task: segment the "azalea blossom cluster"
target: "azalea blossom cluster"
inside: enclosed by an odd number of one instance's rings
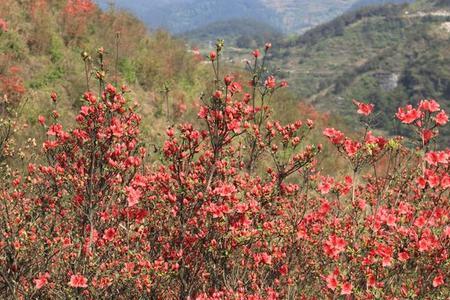
[[[438,135],[438,128],[447,124],[449,119],[446,113],[435,100],[424,100],[419,103],[418,108],[414,108],[411,104],[403,108],[399,108],[396,116],[402,123],[407,124],[414,126],[416,130],[419,134],[423,143],[424,144],[428,144],[432,139]]]
[[[96,10],[96,6],[94,2],[90,0],[67,0],[67,1],[62,12],[62,17],[64,24],[63,24],[66,31],[71,37],[76,38],[81,36],[87,29],[88,20],[93,16],[93,12]]]
[[[19,103],[26,91],[25,85],[23,80],[21,76],[22,71],[20,67],[16,66],[11,66],[2,74],[0,74],[0,96],[3,98],[7,105],[16,105]]]
[[[140,138],[140,119],[127,97],[128,89],[105,85],[99,94],[87,90],[72,130],[58,123],[58,112],[38,118],[46,136],[43,146],[43,158],[40,164],[30,163],[25,172],[17,172],[2,185],[0,241],[0,297],[5,298],[32,299],[36,298],[131,299],[308,299],[340,297],[366,299],[445,298],[449,293],[450,206],[449,149],[430,148],[432,140],[422,148],[423,156],[402,144],[402,139],[377,136],[367,129],[357,138],[348,138],[339,129],[326,128],[323,132],[337,152],[350,166],[335,176],[324,172],[319,162],[324,146],[308,144],[308,135],[317,125],[310,119],[287,123],[272,119],[270,111],[271,97],[276,89],[287,86],[265,72],[263,55],[270,51],[269,43],[262,52],[253,50],[249,85],[238,82],[233,75],[221,75],[219,62],[223,44],[220,40],[208,58],[214,70],[213,87],[204,94],[198,114],[201,126],[185,123],[167,127],[165,141],[151,160]],[[397,117],[418,128],[446,125],[444,114],[432,101],[424,102],[417,108],[400,109]],[[355,101],[358,113],[367,118],[374,109],[373,105]],[[58,105],[58,94],[52,93],[49,100]],[[418,117],[407,117],[413,110],[419,112]]]
[[[431,279],[426,283],[430,289],[424,294],[438,297],[448,292],[448,285],[443,293],[435,293],[436,289],[444,285],[448,269],[442,265],[448,257],[450,227],[448,222],[449,210],[449,149],[438,151],[431,151],[429,145],[431,138],[423,139],[422,147],[426,154],[418,157],[401,144],[401,139],[387,139],[373,136],[371,132],[366,130],[355,151],[352,151],[346,143],[352,143],[343,133],[332,128],[326,128],[323,133],[337,148],[340,153],[350,161],[353,168],[353,179],[346,176],[346,181],[353,189],[351,203],[354,216],[360,215],[346,224],[355,230],[350,238],[354,243],[351,257],[352,262],[343,269],[341,265],[325,276],[328,288],[334,291],[340,287],[342,295],[350,295],[355,286],[345,278],[340,278],[340,273],[354,264],[362,272],[366,272],[366,291],[373,291],[369,298],[394,294],[402,298],[420,294],[424,287],[410,284],[416,280],[401,273],[407,270],[405,264],[411,263],[428,274]],[[417,128],[422,138],[427,131],[446,124],[448,118],[435,100],[422,100],[416,109],[412,105],[398,109],[397,118],[406,124],[411,124]],[[344,238],[333,235],[323,248],[333,258],[346,249],[347,244]],[[322,194],[327,194],[333,187],[335,179],[329,177],[323,178],[318,187]],[[359,176],[360,167],[367,163],[374,167],[374,173],[363,174],[364,183],[356,185],[356,180]],[[355,101],[359,113],[367,117],[372,113],[374,105]],[[379,279],[387,277],[399,279],[398,291],[393,293],[393,286]],[[391,157],[403,157],[395,168],[391,164]],[[383,163],[384,157],[389,157],[389,164]],[[381,269],[372,269],[377,264],[381,264]],[[377,172],[377,168],[386,175],[380,176]],[[336,189],[336,195],[342,194],[342,190]],[[429,258],[435,255],[427,264],[425,257]],[[389,199],[396,194],[393,202]],[[422,169],[416,167],[422,165]]]

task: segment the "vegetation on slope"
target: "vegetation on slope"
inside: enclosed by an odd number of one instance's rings
[[[180,35],[181,37],[187,39],[188,43],[204,46],[209,43],[213,44],[218,36],[227,41],[227,44],[242,48],[248,48],[253,49],[263,47],[267,40],[273,43],[281,42],[283,35],[279,30],[265,22],[252,19],[231,19],[233,20],[217,21],[194,30],[186,32]]]
[[[414,0],[359,0],[352,4],[352,5],[349,10],[357,10],[365,7],[372,6],[377,6],[387,4],[401,4],[414,2]]]
[[[8,27],[7,31],[0,30],[0,88],[2,99],[0,114],[4,120],[12,120],[17,152],[25,149],[28,138],[36,139],[35,133],[42,129],[37,117],[50,115],[53,110],[58,109],[61,124],[69,124],[82,103],[80,90],[87,90],[85,63],[88,67],[89,87],[94,90],[98,89],[93,83],[96,77],[97,51],[102,46],[105,50],[105,59],[106,79],[110,82],[127,85],[130,90],[128,97],[139,100],[139,111],[143,117],[141,129],[144,133],[150,150],[154,143],[162,138],[160,133],[175,122],[186,120],[196,122],[200,95],[211,83],[206,84],[200,80],[208,72],[203,65],[207,55],[188,50],[184,42],[163,31],[148,32],[144,24],[128,13],[120,10],[101,11],[88,0],[52,0],[24,1],[9,0],[0,2],[0,17]],[[310,107],[299,105],[298,100],[290,91],[286,90],[274,97],[274,114],[285,121],[295,120],[300,113],[316,120],[321,124],[339,122],[334,118],[325,118],[319,115]],[[225,66],[225,70],[238,78],[246,65],[242,64],[235,68]],[[47,105],[51,92],[57,93],[57,106]],[[86,52],[90,59],[83,60],[81,52]],[[284,105],[291,105],[294,109],[286,111]],[[28,154],[33,156],[33,149]],[[35,141],[40,146],[39,139]]]
[[[287,87],[267,69],[265,55],[272,47],[268,43],[262,52],[255,50],[249,64],[249,77],[231,76],[220,61],[224,44],[219,40],[207,63],[212,69],[198,108],[198,123],[178,122],[166,129],[164,142],[156,142],[154,152],[146,150],[140,125],[143,120],[137,113],[127,87],[116,87],[110,83],[117,79],[105,76],[107,53],[101,47],[93,57],[96,78],[79,89],[86,91],[72,125],[64,126],[54,112],[39,118],[44,138],[38,161],[15,153],[11,156],[24,167],[11,169],[0,167],[0,299],[196,299],[200,300],[338,298],[375,299],[384,298],[445,299],[449,294],[448,275],[450,271],[447,252],[450,247],[449,175],[450,149],[434,151],[434,137],[427,133],[448,123],[448,117],[436,101],[421,101],[419,105],[400,108],[396,118],[416,133],[414,147],[408,147],[401,139],[374,135],[370,127],[373,104],[354,101],[354,110],[366,125],[364,131],[351,137],[334,128],[324,128],[323,134],[334,149],[331,173],[323,171],[320,162],[324,149],[321,144],[309,143],[306,137],[317,130],[317,123],[310,119],[290,121],[275,119],[271,112],[273,96]],[[46,103],[59,107],[58,94],[51,93]],[[295,106],[285,103],[285,110],[295,111]],[[9,136],[0,132],[0,145]],[[12,150],[1,145],[0,154]],[[342,167],[337,164],[338,157],[346,162]],[[81,56],[90,63],[89,53]]]
[[[440,11],[436,14],[436,7],[426,9],[417,3],[412,6],[392,5],[366,8],[346,14],[326,24],[320,26],[295,39],[292,39],[278,49],[273,61],[284,66],[288,70],[285,74],[294,84],[301,98],[326,111],[335,111],[345,116],[348,112],[348,104],[355,98],[375,103],[378,116],[378,127],[394,134],[401,133],[403,129],[394,123],[395,107],[408,103],[414,103],[423,98],[435,98],[441,102],[444,108],[448,111],[450,107],[450,74],[447,67],[450,57],[447,50],[450,46],[448,26],[450,20],[448,14],[439,6]],[[450,134],[448,130],[442,134],[442,144],[448,143]]]
[[[34,133],[39,115],[44,115],[55,108],[45,105],[52,90],[58,94],[58,111],[64,116],[63,121],[70,119],[81,104],[80,89],[86,89],[85,62],[88,67],[88,77],[91,82],[96,78],[95,70],[96,54],[99,47],[106,49],[105,58],[105,66],[109,80],[128,85],[131,91],[130,97],[142,99],[140,103],[140,109],[145,117],[142,129],[153,136],[166,126],[164,115],[166,109],[161,93],[162,85],[167,84],[170,88],[171,105],[170,110],[174,118],[178,118],[185,109],[187,99],[199,94],[202,88],[196,77],[202,73],[202,69],[194,55],[186,51],[184,42],[174,38],[162,31],[149,33],[144,24],[131,15],[122,11],[102,11],[89,1],[81,0],[53,0],[23,1],[7,0],[0,3],[0,16],[8,22],[9,31],[0,33],[0,68],[3,80],[0,84],[0,88],[7,102],[2,105],[4,110],[12,110],[10,114],[19,113],[20,123],[31,128],[27,130],[18,130],[22,140]],[[84,60],[80,54],[86,51],[90,58]]]

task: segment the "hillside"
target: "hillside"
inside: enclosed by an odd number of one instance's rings
[[[398,5],[388,5],[357,10],[344,15],[288,41],[280,46],[272,61],[288,71],[284,75],[292,82],[301,98],[325,111],[339,112],[345,118],[353,98],[374,102],[379,115],[376,120],[377,126],[394,134],[401,133],[403,129],[398,127],[394,120],[395,108],[406,103],[414,103],[421,98],[435,98],[441,102],[448,112],[450,105],[450,72],[448,66],[450,62],[450,55],[447,50],[450,46],[449,14],[442,2],[438,1],[434,4],[426,3],[416,3],[410,6]],[[450,134],[447,129],[443,141],[448,143]]]
[[[240,48],[253,48],[262,47],[266,41],[273,41],[271,42],[281,41],[283,36],[279,30],[264,22],[250,19],[231,19],[233,20],[222,21],[218,21],[198,29],[186,32],[179,36],[187,40],[188,40],[190,44],[203,46],[204,48],[206,43],[212,44],[216,41],[217,37],[224,39],[229,45],[233,45]]]
[[[371,6],[375,6],[389,4],[398,4],[411,3],[415,1],[413,0],[359,0],[352,4],[352,5],[349,10],[350,11],[359,9],[364,7]]]
[[[37,139],[38,144],[45,134],[39,121],[39,115],[51,119],[53,110],[58,111],[60,122],[68,126],[83,104],[82,95],[87,90],[98,92],[98,86],[93,86],[99,71],[99,49],[104,49],[104,68],[106,72],[105,81],[127,86],[131,90],[126,96],[138,104],[137,110],[143,117],[141,129],[149,146],[162,139],[166,127],[176,122],[198,122],[197,112],[200,94],[208,89],[211,83],[203,79],[214,72],[206,62],[206,53],[197,54],[187,49],[184,41],[163,31],[149,31],[144,24],[131,14],[120,10],[103,11],[88,1],[46,0],[35,2],[24,2],[13,0],[0,1],[0,121],[0,131],[4,128],[3,120],[11,120],[14,125],[14,137],[19,147],[25,147],[28,138]],[[274,114],[287,122],[307,113],[300,111],[297,98],[287,89],[274,97]],[[244,71],[244,64],[236,67],[222,66],[224,74],[228,72],[239,78]],[[308,107],[309,118],[325,120],[334,124],[338,122],[336,118],[312,117],[315,111]],[[56,104],[52,104],[50,97],[53,91],[57,94]],[[277,103],[290,104],[292,109],[287,111]],[[169,90],[168,102],[163,92],[167,86]],[[3,19],[8,30],[3,31]],[[246,58],[252,55],[247,51]],[[87,56],[79,55],[86,52]]]
[[[17,130],[17,140],[23,142],[32,134],[42,131],[37,119],[39,115],[48,116],[54,108],[58,111],[64,124],[76,114],[82,104],[81,96],[88,88],[86,76],[90,78],[90,86],[94,82],[98,66],[98,49],[103,46],[107,81],[127,85],[131,91],[127,96],[138,101],[140,106],[139,111],[144,115],[143,130],[147,133],[150,140],[156,136],[167,126],[164,116],[166,109],[163,105],[161,91],[163,84],[168,83],[170,87],[171,106],[170,110],[174,120],[180,118],[188,99],[195,99],[203,88],[199,83],[198,76],[204,71],[192,53],[187,52],[183,41],[172,37],[168,33],[160,31],[150,34],[143,23],[130,14],[121,11],[111,12],[103,12],[88,1],[43,0],[39,1],[25,1],[8,0],[0,2],[0,18],[4,18],[8,25],[8,30],[0,33],[0,93],[2,101],[0,105],[0,118],[18,115],[14,121],[21,130]],[[50,94],[54,90],[58,96],[57,105],[51,106]],[[80,54],[86,50],[89,57],[86,61],[89,71],[85,75],[85,62]]]
[[[281,37],[279,31],[285,35],[296,34],[304,32],[336,17],[347,11],[351,11],[369,5],[377,5],[381,4],[411,2],[411,0],[323,0],[317,1],[295,0],[233,0],[229,1],[213,0],[189,0],[159,1],[151,0],[147,1],[139,0],[135,1],[115,0],[99,0],[95,1],[104,9],[115,8],[125,9],[136,15],[151,29],[163,28],[174,34],[185,37],[204,48],[203,44],[207,44],[219,37],[224,38],[234,44],[239,37],[244,45],[259,45],[261,38],[271,36],[275,31],[277,37]]]

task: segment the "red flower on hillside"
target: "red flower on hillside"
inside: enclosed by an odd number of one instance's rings
[[[141,197],[142,193],[137,189],[136,189],[131,186],[129,186],[125,188],[127,195],[128,206],[131,207],[135,206],[139,201]]]
[[[423,111],[434,112],[436,112],[440,110],[440,105],[434,100],[422,100],[419,105],[419,109]]]
[[[356,100],[353,100],[353,102],[357,107],[358,108],[357,113],[360,114],[367,116],[371,114],[372,113],[374,108],[374,104],[368,104],[360,102]]]
[[[40,274],[38,278],[34,279],[35,287],[36,289],[40,289],[45,286],[48,282],[49,277],[50,279],[50,274],[47,272],[43,274]]]
[[[338,145],[343,143],[345,139],[345,137],[343,133],[333,128],[326,128],[323,132],[324,135],[330,139],[333,144]]]
[[[402,122],[406,124],[410,124],[422,117],[422,113],[418,109],[414,109],[411,105],[409,105],[404,108],[398,108],[398,112],[396,113],[396,117]]]
[[[347,242],[342,238],[334,234],[329,236],[328,240],[324,243],[323,249],[327,256],[334,258],[334,259],[338,257],[341,252],[345,251],[346,245],[347,247]]]
[[[448,115],[446,114],[444,110],[443,110],[437,114],[434,118],[435,121],[437,125],[441,126],[446,125],[449,119]]]
[[[104,239],[108,241],[113,241],[116,235],[117,230],[114,228],[110,228],[106,229],[104,233],[103,238]]]
[[[330,290],[335,290],[339,284],[337,277],[334,273],[332,273],[325,277],[326,285],[327,283],[327,288],[332,289]]]
[[[441,274],[440,274],[434,278],[432,283],[433,287],[437,288],[438,287],[444,284],[444,276]]]
[[[270,89],[274,89],[276,86],[276,81],[274,76],[270,76],[265,80],[264,84],[266,88]]]
[[[0,31],[7,32],[8,30],[8,24],[4,19],[0,18]]]
[[[352,293],[352,291],[353,287],[351,283],[347,282],[342,285],[341,295],[351,295]]]
[[[72,275],[68,284],[70,286],[76,288],[84,288],[88,287],[87,282],[87,278],[80,274],[74,274],[76,275]]]

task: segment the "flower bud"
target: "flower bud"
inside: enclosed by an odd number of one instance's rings
[[[220,90],[216,90],[213,96],[215,99],[221,99],[222,97],[222,92]]]
[[[46,124],[45,123],[45,117],[41,115],[38,117],[39,124],[40,123],[42,125]]]
[[[57,99],[57,93],[53,91],[50,96],[52,100],[52,101],[56,103]]]
[[[209,57],[211,61],[215,61],[215,60],[217,56],[216,52],[212,51],[211,51],[209,55]]]
[[[230,75],[226,75],[228,76],[225,76],[224,81],[225,85],[228,86],[232,83],[233,79],[234,78]]]

